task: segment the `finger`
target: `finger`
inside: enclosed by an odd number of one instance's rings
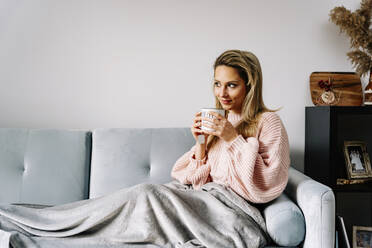
[[[202,125],[203,126],[213,129],[216,131],[218,131],[222,132],[223,128],[224,130],[224,125],[221,124],[220,121],[215,121],[211,122],[209,121],[207,122],[203,122]]]
[[[193,125],[193,127],[200,128],[202,124],[201,122],[195,122]]]
[[[198,112],[194,115],[197,116],[201,116],[201,112]]]
[[[202,125],[202,122],[201,121],[197,121],[193,123],[192,126],[195,127],[199,127],[199,129]]]
[[[210,135],[212,135],[212,132],[207,130],[203,130],[203,133],[202,134],[207,137]]]
[[[208,134],[209,134],[216,135],[211,133],[213,132],[215,132],[219,133],[217,132],[221,133],[222,131],[222,127],[218,126],[214,124],[206,123],[204,124],[203,122],[203,127],[206,127],[211,129],[215,131],[211,131],[203,129],[204,132],[208,132]]]
[[[199,117],[195,117],[194,120],[197,121],[203,120],[201,119],[206,117],[197,116]]]
[[[203,130],[201,130],[197,128],[191,128],[192,132],[197,135],[199,135],[203,134]]]
[[[221,121],[213,118],[204,117],[200,117],[200,119],[205,121],[208,122],[214,123],[218,125],[220,122]]]
[[[210,131],[209,130],[208,135],[211,135],[219,137],[219,132],[214,131]]]
[[[213,123],[209,122],[203,122],[202,126],[205,127],[215,129],[216,127],[217,126]]]
[[[200,122],[194,122],[191,126],[191,128],[200,128],[202,125],[202,123]]]
[[[200,127],[201,126],[192,126],[191,128],[192,130],[196,130],[197,132],[201,132],[202,131]]]

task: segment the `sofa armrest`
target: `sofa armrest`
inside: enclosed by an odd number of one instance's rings
[[[294,168],[290,168],[289,173],[289,177],[287,186],[285,190],[286,195],[290,197],[301,209],[305,218],[306,226],[306,230],[305,239],[303,245],[304,248],[316,247],[323,248],[333,248],[335,243],[335,198],[332,189],[310,178]]]

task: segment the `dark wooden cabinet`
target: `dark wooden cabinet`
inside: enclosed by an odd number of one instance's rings
[[[352,225],[367,226],[372,226],[372,181],[360,184],[337,185],[337,178],[347,179],[346,163],[344,156],[344,141],[362,141],[366,143],[367,153],[372,160],[372,106],[362,106],[358,107],[346,106],[313,106],[305,108],[305,165],[304,170],[307,175],[333,189],[336,199],[336,213],[343,216],[350,241],[352,241]]]

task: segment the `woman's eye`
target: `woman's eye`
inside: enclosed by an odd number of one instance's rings
[[[229,87],[234,88],[236,87],[236,84],[231,83],[230,82]]]
[[[215,82],[214,85],[214,86],[219,87],[220,85],[220,83],[219,82]]]

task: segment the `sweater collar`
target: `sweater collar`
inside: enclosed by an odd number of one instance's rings
[[[227,118],[230,123],[234,126],[236,126],[242,119],[241,114],[237,114],[230,111],[228,114],[228,117]]]

